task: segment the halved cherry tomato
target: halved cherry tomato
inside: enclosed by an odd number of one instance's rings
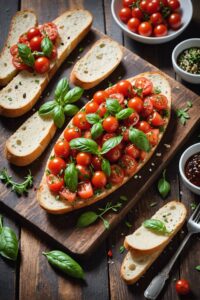
[[[57,27],[54,23],[50,22],[39,26],[39,29],[41,33],[45,38],[46,34],[48,36],[50,40],[55,41],[56,37],[57,39],[58,33]]]
[[[153,105],[150,99],[150,97],[146,97],[144,100],[143,105],[143,109],[142,114],[144,117],[148,117],[151,113],[152,115],[153,109]]]
[[[50,61],[47,57],[43,56],[45,57],[38,57],[35,61],[34,68],[38,74],[39,73],[42,74],[49,71],[50,65]]]
[[[99,170],[101,170],[101,166],[102,160],[99,156],[93,156],[92,158],[92,162],[91,163],[93,167],[96,171]]]
[[[154,146],[158,144],[159,138],[159,130],[157,129],[152,129],[146,133],[146,135],[151,145]]]
[[[90,127],[90,125],[86,118],[86,114],[85,112],[81,112],[81,111],[77,113],[73,118],[73,125],[74,125],[80,129],[83,130],[88,130]]]
[[[54,149],[55,155],[61,157],[66,158],[68,157],[70,152],[70,148],[69,143],[65,140],[61,141],[63,140],[59,141],[55,144]]]
[[[63,187],[64,186],[64,182],[63,178],[60,178],[56,176],[53,174],[49,174],[48,176],[47,174],[46,181],[47,179],[47,184],[49,188],[51,191],[56,193],[60,191]]]
[[[131,9],[127,7],[123,8],[119,11],[119,16],[122,22],[127,23],[128,21],[131,17],[132,16]]]
[[[104,119],[102,124],[105,131],[109,133],[112,133],[116,131],[119,125],[118,121],[115,117],[111,116],[108,116],[108,117]]]
[[[144,121],[140,121],[139,123],[138,121],[137,127],[136,125],[137,129],[138,129],[144,132],[144,133],[148,132],[151,128],[151,127],[148,122]]]
[[[127,142],[128,140],[129,142],[129,130],[125,127],[127,126],[121,126],[119,127],[117,133],[118,131],[118,134],[123,136],[123,141]]]
[[[92,186],[90,182],[82,182],[84,183],[79,183],[78,186],[78,190],[77,192],[79,197],[83,199],[87,199],[93,196],[94,193],[93,190]]]
[[[31,27],[27,33],[27,37],[29,41],[30,40],[34,37],[36,36],[40,36],[41,35],[40,30],[36,27],[32,27],[32,29]]]
[[[106,103],[101,103],[98,109],[98,111],[97,111],[100,117],[103,117],[107,111],[106,107]]]
[[[126,154],[136,159],[140,157],[140,149],[138,149],[135,145],[131,144],[130,144],[128,145],[127,145],[124,151],[125,153]]]
[[[156,25],[154,28],[154,31],[153,32],[156,37],[159,37],[166,36],[168,32],[167,27],[167,26],[163,24],[158,24],[160,25]]]
[[[119,93],[115,93],[110,95],[109,94],[109,98],[110,98],[118,100],[119,104],[123,107],[124,107],[124,98],[123,94]]]
[[[25,44],[29,43],[28,38],[26,33],[24,34],[22,34],[19,38],[19,43],[21,43]]]
[[[138,122],[140,118],[137,112],[133,112],[128,118],[124,120],[124,123],[126,127],[135,126]]]
[[[52,174],[56,175],[60,174],[60,172],[64,170],[66,166],[66,162],[61,158],[60,157],[56,157],[52,159],[51,159],[48,164],[48,168]]]
[[[81,137],[81,132],[79,128],[77,127],[67,127],[64,131],[64,138],[69,142],[73,139]]]
[[[153,85],[151,81],[144,77],[138,77],[140,78],[136,79],[135,83],[135,87],[139,89],[142,89],[142,95],[145,96],[151,94],[153,90]]]
[[[123,94],[126,97],[131,95],[132,91],[132,87],[131,83],[127,80],[121,80],[121,81],[117,83],[116,87],[117,93]]]
[[[138,30],[138,28],[141,22],[139,19],[140,18],[133,17],[128,21],[127,25],[130,31],[135,32],[135,34]]]
[[[176,288],[177,293],[181,295],[187,295],[190,291],[190,286],[188,281],[184,279],[181,279],[177,281],[175,286]]]
[[[106,153],[105,156],[110,162],[116,162],[121,156],[121,152],[119,147],[117,146],[115,147]]]
[[[76,160],[78,165],[87,166],[91,163],[91,160],[92,158],[90,153],[83,152],[79,152],[76,157]]]
[[[37,36],[33,37],[30,41],[30,47],[32,51],[41,51],[41,44],[43,37],[39,36]]]
[[[140,113],[142,111],[143,107],[143,102],[141,98],[137,96],[134,97],[128,101],[128,107],[132,108],[133,109],[138,113]]]
[[[158,110],[164,110],[168,108],[168,101],[166,96],[161,94],[156,94],[158,95],[154,95],[150,97],[151,103],[153,104],[154,108],[156,108]]]
[[[162,23],[163,22],[163,18],[161,13],[157,12],[155,13],[154,13],[150,16],[150,20],[153,25],[158,25]]]
[[[94,113],[97,112],[97,111],[99,107],[99,106],[96,102],[92,101],[88,103],[87,103],[85,107],[85,110],[86,114]]]
[[[18,55],[18,47],[16,43],[15,45],[14,45],[10,48],[10,52],[12,56]]]
[[[154,111],[152,115],[149,116],[148,121],[151,125],[155,126],[155,127],[164,125],[165,123],[165,122],[162,117],[158,112]]]
[[[109,181],[113,184],[121,184],[123,182],[124,176],[124,171],[119,165],[115,164],[111,165],[111,174],[109,178]]]
[[[78,171],[78,176],[79,180],[84,181],[86,181],[90,179],[91,175],[91,173],[89,169],[82,165],[78,165],[77,163],[76,168]]]
[[[181,25],[181,21],[182,23],[181,19],[181,15],[178,13],[174,13],[170,15],[168,19],[168,22],[171,28],[176,29],[178,29]]]
[[[136,171],[138,164],[136,160],[132,157],[129,155],[123,155],[121,158],[119,163],[121,167],[122,167],[124,171],[127,176],[131,175]]]
[[[94,94],[93,99],[93,101],[98,104],[99,104],[99,105],[107,100],[105,99],[109,97],[108,96],[107,91],[98,91]]]
[[[61,196],[67,200],[69,202],[74,202],[76,198],[76,193],[72,192],[68,189],[66,187],[59,192],[60,196]]]
[[[152,33],[152,27],[150,23],[146,21],[144,22],[143,22],[139,25],[138,30],[139,34],[143,36],[149,37]]]
[[[18,55],[14,55],[16,56],[13,56],[12,61],[13,64],[16,69],[21,70],[28,70],[31,68],[29,67],[25,64],[24,64],[21,59]]]
[[[93,175],[92,180],[91,180],[94,187],[97,188],[102,188],[106,185],[107,181],[107,179],[105,173],[102,171],[96,171]]]

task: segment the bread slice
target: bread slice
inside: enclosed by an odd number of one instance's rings
[[[177,201],[172,201],[168,203],[162,208],[166,208],[167,208],[167,211],[174,212],[176,209],[178,214],[179,212],[179,219],[177,219],[177,223],[171,222],[174,224],[169,228],[173,228],[173,231],[166,241],[165,241],[154,251],[151,254],[145,253],[141,251],[136,252],[131,250],[126,255],[123,261],[121,268],[121,276],[124,281],[128,284],[134,284],[140,278],[141,278],[156,259],[162,252],[167,245],[183,225],[186,219],[187,213],[185,206],[181,203]],[[146,239],[145,234],[143,237],[143,241],[147,240]],[[169,221],[169,225],[171,223],[170,219]],[[158,212],[162,210],[163,209],[161,208]],[[153,238],[155,237],[150,237]]]
[[[119,64],[122,58],[123,54],[122,50],[118,43],[108,38],[103,38],[98,40],[83,58],[80,59],[75,65],[71,73],[70,79],[72,83],[81,87],[85,89],[89,89],[95,86],[111,74],[114,70]]]
[[[0,86],[4,86],[18,73],[17,69],[13,66],[12,61],[12,57],[10,53],[10,47],[18,42],[19,36],[26,32],[32,27],[36,26],[37,24],[37,18],[33,11],[25,10],[24,11],[20,11],[16,13],[14,17],[12,19],[9,31],[7,40],[1,53],[0,54]]]
[[[153,146],[151,150],[146,156],[143,162],[140,162],[135,172],[132,176],[125,176],[123,182],[117,185],[113,185],[109,190],[105,189],[100,195],[96,195],[88,199],[82,199],[77,197],[74,203],[70,203],[63,199],[59,201],[55,200],[55,194],[51,193],[47,185],[46,181],[46,177],[45,173],[44,173],[39,189],[37,193],[37,199],[42,207],[50,213],[55,214],[60,214],[67,213],[74,210],[90,205],[106,197],[128,181],[129,179],[137,173],[152,156],[157,146]],[[161,73],[155,72],[146,72],[134,77],[128,79],[133,85],[136,78],[141,77],[145,77],[151,80],[154,86],[160,89],[162,94],[166,96],[168,100],[169,112],[171,108],[171,89],[169,84],[167,80]],[[159,141],[160,141],[166,129],[169,122],[170,116],[170,112],[169,115],[165,117],[165,126],[163,127],[163,131],[159,133]],[[50,155],[50,156],[54,155],[53,150]],[[71,126],[71,122],[67,125],[67,126]],[[63,137],[62,133],[59,139]]]
[[[167,234],[160,234],[150,230],[144,227],[143,225],[136,230],[133,234],[126,236],[124,243],[124,245],[127,249],[132,251],[136,251],[135,254],[139,253],[150,254],[154,253],[156,251],[161,247],[168,243],[168,242],[174,235],[174,231],[178,231],[182,225],[185,219],[186,215],[186,211],[185,207],[182,203],[175,201],[171,201],[158,210],[152,217],[151,219],[159,220],[165,223],[166,229],[170,232]]]
[[[18,166],[24,166],[29,164],[41,155],[53,137],[55,133],[57,128],[54,123],[52,119],[47,117],[43,118],[36,112],[20,126],[18,130],[7,140],[5,150],[5,154],[7,159],[12,163]]]
[[[41,94],[47,85],[49,81],[66,58],[89,31],[92,23],[92,17],[90,13],[86,10],[76,9],[78,10],[69,10],[64,13],[59,17],[53,21],[57,25],[60,38],[57,50],[58,53],[56,61],[51,63],[50,69],[49,73],[45,74],[31,73],[27,71],[22,71],[4,88],[0,92],[0,114],[9,117],[16,117],[20,116],[24,114],[32,108],[39,98]]]

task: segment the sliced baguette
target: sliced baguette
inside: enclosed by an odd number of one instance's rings
[[[59,17],[53,21],[57,25],[60,38],[57,50],[58,54],[55,62],[52,62],[49,73],[45,74],[31,73],[27,71],[21,71],[5,88],[0,91],[0,114],[9,117],[16,117],[20,116],[24,114],[32,108],[39,98],[44,89],[47,85],[49,81],[66,58],[89,31],[92,23],[92,16],[88,11],[84,10],[80,10],[75,10],[67,11]]]
[[[24,166],[29,164],[41,155],[53,137],[57,129],[52,119],[50,118],[41,118],[37,112],[31,116],[26,122],[22,124],[16,132],[7,140],[5,150],[5,154],[7,159],[12,163],[18,166]]]
[[[16,13],[14,17],[12,19],[9,31],[7,40],[1,53],[0,54],[0,86],[5,86],[17,73],[17,69],[13,66],[12,61],[12,57],[10,53],[10,47],[18,42],[18,40],[19,36],[28,31],[28,29],[37,25],[37,18],[35,14],[31,11],[25,10],[24,11],[20,11]]]
[[[185,207],[181,202],[171,201],[158,210],[152,217],[151,219],[155,219],[164,222],[167,229],[170,233],[168,234],[159,234],[144,227],[143,225],[136,230],[133,234],[126,236],[124,243],[125,248],[132,251],[135,251],[135,254],[140,253],[147,254],[151,254],[158,250],[162,247],[169,242],[170,239],[174,236],[174,232],[178,231],[181,227],[186,217],[186,211]]]
[[[123,182],[120,184],[113,185],[109,190],[104,190],[100,195],[96,195],[88,199],[82,199],[77,197],[74,203],[70,203],[63,198],[59,201],[55,201],[55,194],[51,193],[47,185],[46,180],[46,174],[43,175],[37,195],[37,199],[42,207],[50,213],[55,214],[60,214],[67,213],[74,210],[90,205],[104,198],[116,190],[124,184],[142,168],[146,162],[150,159],[154,152],[157,146],[154,146],[150,152],[147,155],[144,161],[138,164],[138,166],[135,172],[132,176],[125,176]],[[133,84],[136,79],[137,78],[142,76],[147,78],[152,81],[154,86],[160,89],[162,94],[166,95],[168,100],[169,112],[171,108],[171,89],[167,80],[163,75],[157,72],[146,72],[134,77],[127,79]],[[167,127],[170,118],[170,115],[165,117],[165,125],[162,132],[159,133],[159,141],[160,141]],[[50,156],[54,155],[53,150],[50,155]],[[71,126],[71,122],[67,125],[67,126]],[[62,133],[59,139],[63,137]]]
[[[111,74],[114,70],[119,64],[122,58],[123,54],[122,50],[118,43],[108,38],[102,38],[96,42],[93,46],[87,53],[87,54],[76,63],[71,73],[70,79],[73,84],[81,87],[85,89],[89,89],[95,86]]]
[[[162,252],[167,245],[179,230],[180,230],[184,223],[186,219],[187,213],[185,206],[181,203],[177,201],[172,201],[168,203],[162,208],[167,208],[167,211],[173,212],[174,211],[173,207],[175,206],[177,210],[177,213],[179,213],[179,219],[178,219],[176,224],[172,222],[174,224],[169,228],[173,228],[173,233],[168,236],[167,240],[160,244],[160,246],[154,251],[151,254],[145,253],[141,251],[136,252],[134,251],[129,251],[126,255],[123,261],[121,268],[121,276],[124,281],[128,284],[134,284],[140,278],[141,278],[156,259]],[[144,243],[146,241],[144,240],[151,238],[151,239],[155,237],[146,237],[144,234],[143,239]],[[161,211],[162,207],[161,209],[157,212]],[[171,221],[168,222],[171,223]]]

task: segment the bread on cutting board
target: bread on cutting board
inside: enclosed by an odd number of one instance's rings
[[[12,56],[10,52],[10,47],[17,43],[20,36],[26,32],[32,27],[35,27],[37,24],[37,18],[34,12],[28,10],[24,10],[16,13],[14,17],[12,18],[9,31],[7,40],[6,41],[2,51],[0,54],[0,86],[4,86],[10,82],[10,81],[18,72],[17,70],[12,63]]]
[[[75,65],[71,73],[70,79],[73,84],[81,87],[85,89],[89,89],[97,85],[112,73],[116,68],[119,64],[122,58],[123,54],[122,49],[118,43],[106,37],[101,39],[96,42],[93,46]]]

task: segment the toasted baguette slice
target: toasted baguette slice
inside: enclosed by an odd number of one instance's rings
[[[77,10],[79,9],[65,12],[59,17],[53,21],[57,26],[60,37],[57,50],[58,53],[56,61],[51,63],[50,71],[46,74],[31,73],[27,71],[21,71],[5,88],[0,91],[0,114],[9,117],[16,117],[20,116],[24,114],[32,108],[39,98],[42,92],[45,88],[49,81],[66,58],[72,51],[77,45],[85,36],[88,32],[91,26],[92,22],[92,16],[88,11],[84,10]]]
[[[139,163],[135,173],[130,176],[125,176],[123,182],[120,184],[113,185],[109,190],[104,189],[100,195],[96,195],[88,199],[82,199],[77,197],[75,201],[71,203],[67,201],[63,198],[59,201],[55,201],[55,194],[51,193],[47,185],[46,180],[46,174],[44,174],[37,193],[37,199],[42,207],[50,213],[55,214],[60,214],[67,213],[74,210],[90,205],[106,197],[128,181],[128,180],[138,172],[150,158],[154,152],[157,146],[153,146],[151,150],[147,155],[144,161]],[[171,89],[169,84],[166,78],[161,74],[157,72],[146,72],[134,77],[127,79],[133,84],[137,78],[142,76],[147,78],[151,80],[154,86],[160,89],[162,94],[166,96],[168,100],[169,112],[169,116],[165,116],[165,124],[162,132],[159,133],[159,141],[160,141],[166,129],[169,122],[170,117],[171,101]],[[52,151],[50,156],[54,155],[54,151]],[[66,126],[70,126],[72,121],[71,122]],[[63,137],[62,133],[59,139]]]
[[[167,212],[172,212],[173,215],[175,210],[180,217],[176,219],[176,223],[169,218],[169,222],[165,224],[172,224],[167,227],[173,229],[172,233],[167,237],[167,240],[160,244],[158,248],[150,254],[139,251],[136,252],[131,250],[126,255],[123,261],[121,268],[121,276],[127,284],[132,284],[136,282],[148,269],[156,259],[162,252],[167,245],[175,235],[179,231],[183,225],[186,219],[187,213],[185,206],[181,203],[177,201],[171,201],[158,211],[158,212],[163,209]],[[155,236],[151,237],[146,237],[146,235],[142,233],[143,242],[150,238],[154,240]]]
[[[24,166],[29,164],[41,155],[53,137],[57,129],[52,119],[50,118],[41,118],[37,112],[31,116],[26,122],[22,124],[16,132],[7,140],[5,150],[6,158],[12,163],[19,166]]]
[[[179,202],[173,201],[168,203],[158,210],[152,217],[152,219],[160,220],[164,223],[166,227],[170,234],[159,234],[146,228],[143,226],[139,227],[133,234],[126,236],[124,246],[129,250],[139,252],[137,253],[151,254],[158,250],[166,244],[167,244],[170,238],[174,235],[174,231],[178,231],[182,225],[185,219],[186,215],[186,210],[184,205]]]
[[[25,10],[24,11],[20,11],[15,14],[15,15],[12,19],[9,31],[7,40],[1,53],[0,54],[0,86],[5,86],[17,73],[17,69],[13,66],[12,61],[12,56],[10,53],[10,47],[17,43],[19,38],[19,36],[28,31],[28,29],[37,25],[37,18],[35,14],[31,11]]]
[[[72,83],[81,87],[85,89],[89,89],[95,86],[111,74],[114,70],[119,64],[122,58],[123,54],[121,48],[118,43],[108,38],[102,38],[96,42],[93,46],[84,57],[77,62],[72,70],[70,78]]]

